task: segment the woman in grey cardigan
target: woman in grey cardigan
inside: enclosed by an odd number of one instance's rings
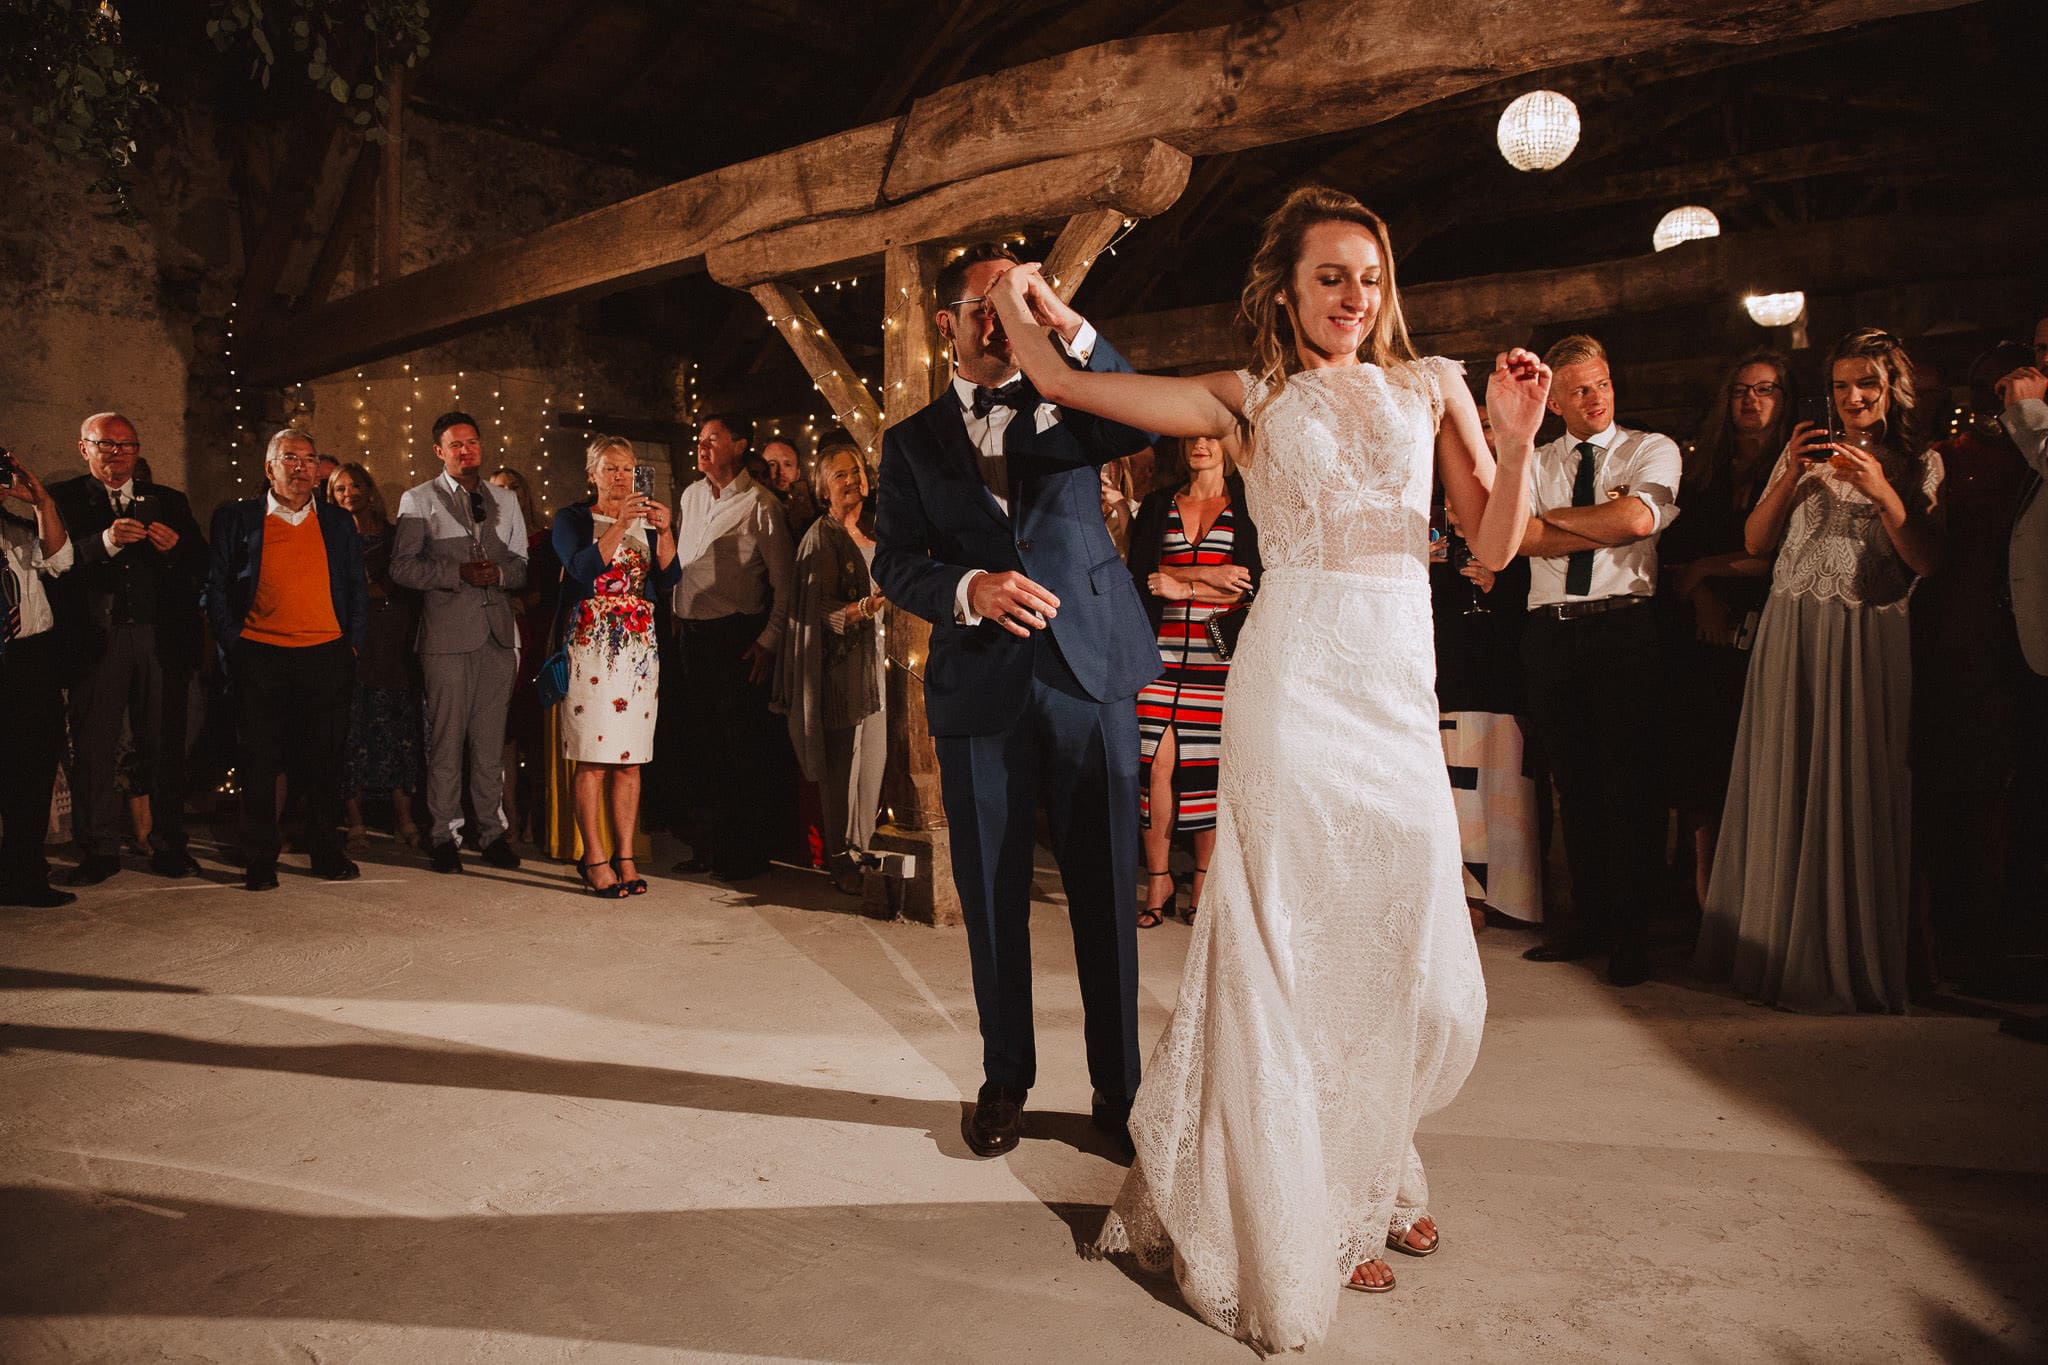
[[[866,521],[867,472],[858,452],[848,445],[826,451],[814,474],[827,511],[812,525],[799,546],[790,615],[776,681],[778,705],[787,713],[790,736],[804,775],[820,787],[825,851],[835,887],[850,894],[860,894],[859,862],[874,834],[886,751],[882,638],[877,618],[884,601],[870,576],[875,544]]]

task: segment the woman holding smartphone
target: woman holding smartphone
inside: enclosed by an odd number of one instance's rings
[[[1895,336],[1867,327],[1844,336],[1830,356],[1829,380],[1836,430],[1800,422],[1744,527],[1750,555],[1777,555],[1769,596],[1757,632],[1698,950],[1699,967],[1763,1002],[1806,1012],[1903,1011],[1908,1003],[1906,951],[1911,839],[1909,749],[1911,681],[1909,598],[1914,582],[1937,567],[1942,543],[1938,497],[1944,469],[1919,430],[1911,363]]]
[[[565,507],[555,515],[551,539],[565,571],[561,609],[570,683],[559,716],[564,757],[575,764],[573,790],[582,850],[578,867],[586,888],[594,895],[615,899],[649,889],[631,862],[639,808],[640,766],[652,756],[659,668],[655,620],[661,593],[673,588],[680,577],[668,508],[636,486],[633,445],[621,437],[597,436],[588,447],[586,469],[596,494],[593,500]],[[616,853],[603,857],[606,805]]]

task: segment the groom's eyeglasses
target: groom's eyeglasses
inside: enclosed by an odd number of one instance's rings
[[[969,307],[973,316],[982,317],[992,313],[993,309],[985,295],[958,300],[944,306],[949,311],[955,311]]]

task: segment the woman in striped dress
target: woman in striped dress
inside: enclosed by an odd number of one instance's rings
[[[1192,836],[1196,866],[1186,920],[1194,923],[1216,829],[1218,752],[1228,663],[1211,644],[1206,627],[1210,617],[1250,600],[1260,571],[1256,532],[1246,508],[1243,484],[1228,468],[1223,443],[1203,436],[1187,444],[1187,483],[1149,495],[1132,524],[1129,564],[1157,635],[1164,672],[1136,698],[1141,736],[1141,815],[1148,882],[1138,927],[1156,927],[1171,910],[1174,888],[1168,865],[1169,842],[1176,830]]]

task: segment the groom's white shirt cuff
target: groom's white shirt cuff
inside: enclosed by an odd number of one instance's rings
[[[1084,319],[1073,340],[1069,342],[1054,332],[1053,339],[1070,357],[1083,365],[1087,365],[1099,336],[1093,325]],[[974,579],[988,571],[976,567],[963,575],[956,588],[955,603],[956,608],[955,619],[959,625],[978,626],[983,619],[972,611],[970,604],[970,588]],[[1042,431],[1051,423],[1045,422],[1037,428]]]

